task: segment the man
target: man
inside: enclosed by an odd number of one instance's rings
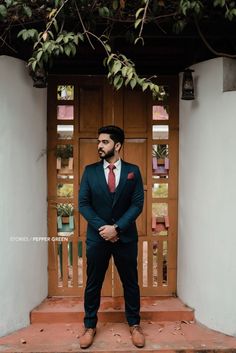
[[[87,280],[84,301],[85,313],[84,322],[85,330],[80,339],[80,348],[87,348],[92,344],[96,332],[97,314],[100,305],[101,287],[112,255],[123,285],[126,317],[129,325],[133,344],[138,347],[143,347],[145,343],[144,337],[140,325],[140,295],[138,283],[137,262],[137,246],[138,236],[135,221],[142,211],[144,198],[143,184],[138,166],[125,162],[120,159],[119,153],[125,138],[123,130],[115,125],[101,127],[98,131],[98,151],[101,161],[87,166],[82,177],[79,195],[79,208],[80,212],[88,222],[86,247],[87,265]]]

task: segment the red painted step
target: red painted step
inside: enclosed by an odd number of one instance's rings
[[[31,323],[74,323],[82,322],[84,314],[83,307],[83,301],[81,298],[63,297],[53,297],[46,299],[37,307],[31,312]],[[155,321],[194,321],[194,311],[182,303],[178,298],[170,297],[143,297],[141,300],[141,316],[142,320]],[[101,304],[98,316],[99,316],[99,322],[105,322],[122,323],[126,321],[125,319],[123,298],[118,298],[102,297]]]

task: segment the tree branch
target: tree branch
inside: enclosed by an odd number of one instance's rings
[[[144,13],[142,19],[141,26],[138,37],[141,37],[143,30],[144,24],[146,17],[148,6],[149,4],[149,0],[147,0],[144,10]]]
[[[85,34],[87,38],[89,43],[93,50],[95,50],[95,48],[92,43],[89,37],[88,32],[86,29],[81,16],[78,6],[76,1],[75,0],[75,5],[79,18],[81,25]]]
[[[56,12],[51,21],[49,22],[48,23],[45,30],[39,38],[34,47],[36,48],[37,46],[40,42],[42,38],[44,33],[46,32],[46,34],[52,25],[54,20],[57,16],[61,10],[69,0],[65,0]]]
[[[230,54],[216,51],[208,42],[204,35],[203,34],[199,26],[197,19],[194,16],[194,21],[199,35],[202,40],[207,47],[211,52],[217,56],[221,56],[229,58],[236,58],[236,54]]]

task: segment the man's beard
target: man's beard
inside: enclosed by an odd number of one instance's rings
[[[102,160],[106,159],[106,160],[114,156],[115,154],[115,147],[112,148],[112,149],[106,152],[103,151],[104,150],[99,149],[98,152],[102,151],[103,153],[102,156],[99,152],[99,155]]]

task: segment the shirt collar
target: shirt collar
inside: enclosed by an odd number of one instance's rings
[[[121,159],[119,158],[114,164],[117,170],[118,169],[119,169],[121,165]],[[111,163],[107,162],[104,158],[103,164],[103,168],[106,169],[110,164]]]

